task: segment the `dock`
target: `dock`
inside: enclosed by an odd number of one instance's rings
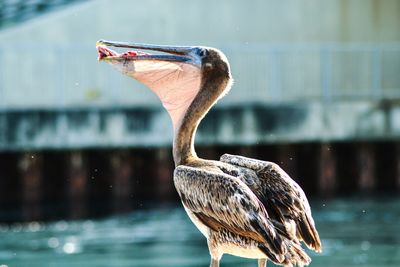
[[[158,20],[154,21],[147,17],[149,7],[146,3],[135,7],[137,16],[133,18],[129,9],[121,10],[104,0],[94,1],[62,1],[62,8],[52,8],[43,15],[32,14],[19,20],[10,15],[0,31],[0,208],[9,212],[11,218],[34,219],[60,217],[66,213],[76,218],[128,211],[150,202],[165,203],[178,200],[172,180],[174,166],[171,153],[172,131],[170,120],[155,96],[141,85],[96,60],[95,41],[102,38],[117,40],[188,45],[203,45],[217,47],[228,56],[235,81],[231,92],[217,103],[200,125],[195,141],[199,156],[215,160],[225,153],[238,154],[278,163],[304,188],[308,195],[327,199],[336,195],[398,194],[400,190],[400,60],[400,37],[397,1],[365,1],[359,6],[336,0],[319,13],[313,12],[312,5],[286,6],[293,19],[309,13],[320,18],[321,24],[311,28],[306,20],[288,21],[271,11],[283,9],[283,4],[276,1],[258,1],[257,9],[266,11],[264,22],[252,20],[253,9],[238,20],[225,14],[222,25],[216,22],[218,7],[210,11],[210,20],[202,23],[201,27],[184,12],[182,18],[171,18],[163,8],[153,9]],[[229,2],[205,0],[194,5],[200,13],[213,3],[221,8]],[[162,0],[155,0],[159,7],[183,9],[177,0],[167,5]],[[235,4],[234,14],[250,7],[244,2]],[[360,17],[345,17],[356,9]],[[214,35],[204,30],[216,26]],[[120,0],[127,6],[132,6],[132,1]],[[269,25],[279,25],[280,31]]]

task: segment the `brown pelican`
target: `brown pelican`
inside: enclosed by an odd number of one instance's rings
[[[258,259],[258,267],[266,266],[267,259],[284,266],[307,266],[311,260],[300,245],[301,240],[310,248],[318,252],[321,250],[321,242],[312,217],[309,204],[303,190],[275,163],[227,154],[221,156],[219,161],[199,158],[194,151],[194,136],[199,123],[216,101],[230,89],[232,82],[229,63],[224,54],[217,49],[197,46],[193,47],[149,45],[106,41],[97,41],[97,47],[100,60],[110,63],[120,71],[144,84],[158,96],[171,117],[174,129],[173,156],[175,164],[174,183],[187,214],[200,231],[206,236],[211,257],[211,267],[217,267],[223,254],[230,254],[242,257]],[[120,54],[110,50],[109,46],[153,51],[152,54],[135,51],[131,51]]]

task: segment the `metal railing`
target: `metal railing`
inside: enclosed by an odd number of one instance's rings
[[[235,82],[234,88],[226,99],[220,103],[227,104],[242,104],[254,102],[268,103],[298,101],[339,101],[353,99],[374,100],[400,98],[400,44],[376,44],[370,45],[360,44],[310,45],[225,45],[219,46],[229,58]],[[93,46],[76,45],[50,46],[28,45],[0,45],[0,110],[35,108],[47,108],[52,109],[82,107],[110,107],[144,105],[159,105],[153,95],[145,89],[132,89],[132,87],[144,87],[123,76],[106,64],[99,64],[96,59],[96,52]]]
[[[262,84],[257,84],[260,89],[267,91],[267,101],[292,101],[308,99],[323,101],[329,101],[355,99],[372,99],[370,100],[393,98],[400,98],[400,44],[377,44],[373,45],[357,44],[313,45],[286,45],[246,46],[246,50],[238,46],[226,49],[233,59],[233,72],[238,69],[236,76],[246,80],[245,75],[249,78],[260,80]],[[244,87],[248,88],[251,82],[247,80]]]

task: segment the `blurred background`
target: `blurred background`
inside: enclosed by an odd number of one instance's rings
[[[324,249],[322,254],[311,253],[313,266],[400,266],[400,1],[396,0],[262,0],[257,1],[223,0],[216,1],[150,0],[86,0],[0,0],[0,267],[29,266],[208,266],[209,259],[206,241],[188,219],[181,206],[172,181],[173,163],[171,153],[172,129],[169,118],[154,95],[136,81],[123,76],[106,64],[97,62],[95,42],[100,39],[160,44],[201,45],[216,47],[223,51],[230,61],[235,83],[230,93],[216,105],[200,125],[196,140],[197,153],[204,158],[217,159],[224,153],[239,154],[278,163],[300,184],[309,197]],[[225,256],[221,266],[257,266],[255,261]]]

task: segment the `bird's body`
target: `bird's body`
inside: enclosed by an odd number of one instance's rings
[[[211,255],[215,259],[219,260],[224,253],[247,258],[262,259],[267,257],[276,263],[288,265],[305,265],[309,263],[310,259],[301,247],[299,241],[303,240],[309,247],[318,251],[320,247],[319,239],[311,215],[310,208],[302,190],[279,166],[274,163],[226,154],[221,157],[220,161],[196,160],[185,165],[177,167],[174,174],[175,185],[187,213],[192,221],[207,239]]]
[[[99,41],[99,59],[105,59],[121,71],[145,84],[156,93],[171,117],[174,128],[173,152],[175,164],[174,183],[188,216],[206,238],[211,256],[211,267],[217,267],[223,254],[230,254],[241,257],[257,259],[259,267],[264,267],[267,259],[285,266],[305,266],[311,261],[300,245],[301,240],[310,248],[320,252],[321,245],[306,196],[300,187],[275,163],[226,154],[222,156],[219,161],[202,159],[197,156],[194,149],[194,137],[198,124],[215,102],[230,89],[232,81],[228,60],[221,52],[213,48],[197,47],[173,47],[119,43]],[[104,46],[130,47],[169,53],[169,55],[152,55],[133,52],[117,54]]]

